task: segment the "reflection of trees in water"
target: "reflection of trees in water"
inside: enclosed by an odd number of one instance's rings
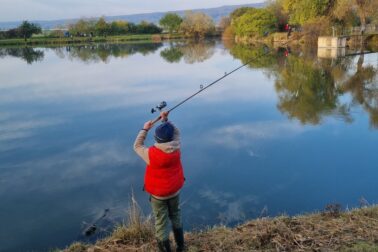
[[[183,53],[181,51],[178,47],[174,47],[172,46],[168,48],[166,48],[163,50],[162,50],[160,54],[162,58],[164,58],[167,62],[172,63],[178,63],[181,59],[183,57]]]
[[[24,60],[29,64],[32,64],[33,62],[42,61],[44,57],[44,52],[41,50],[36,49],[29,47],[19,47],[17,48],[0,48],[0,57],[11,56],[23,59]]]
[[[261,68],[274,69],[278,62],[277,60],[281,58],[282,55],[275,50],[265,45],[252,46],[248,45],[237,44],[231,48],[230,47],[230,52],[233,57],[241,60],[244,64],[250,61],[249,66],[252,68]]]
[[[181,52],[183,53],[184,61],[187,63],[191,64],[196,63],[203,62],[208,59],[209,59],[214,55],[215,51],[215,41],[202,41],[197,43],[193,42],[181,47]]]
[[[375,69],[372,65],[364,66],[364,56],[365,55],[361,54],[357,62],[357,69],[355,73],[349,77],[346,81],[342,83],[341,87],[344,92],[350,92],[352,95],[354,104],[358,104],[369,113],[370,119],[370,125],[373,127],[378,128],[378,75],[378,69]]]
[[[357,71],[352,75],[350,75],[351,68],[355,67],[353,61],[353,57],[348,57],[336,59],[316,59],[315,50],[308,48],[303,50],[284,48],[273,49],[267,54],[267,49],[262,46],[254,46],[236,45],[230,49],[230,53],[236,58],[240,59],[244,63],[251,61],[248,67],[255,68],[261,68],[270,75],[275,77],[276,81],[275,85],[277,93],[279,99],[277,107],[282,113],[287,114],[289,118],[296,118],[302,123],[319,124],[325,116],[330,115],[342,118],[348,122],[352,120],[350,112],[351,107],[359,104],[370,114],[370,122],[372,126],[378,128],[378,87],[377,78],[378,70],[371,66],[363,66],[364,56],[360,55],[357,64]],[[352,101],[345,104],[340,102],[340,96],[350,92],[353,98]]]
[[[56,52],[57,56],[63,58],[66,54],[69,59],[80,59],[80,60],[88,63],[95,62],[108,62],[111,57],[119,58],[123,58],[140,52],[143,56],[154,52],[159,49],[162,45],[162,43],[138,43],[136,44],[97,44],[91,45],[73,46],[69,46],[62,48],[54,48],[53,50]]]
[[[352,58],[347,58],[339,59],[334,62],[330,60],[314,60],[309,58],[290,56],[286,65],[279,73],[276,83],[276,88],[279,98],[278,108],[283,112],[288,114],[292,118],[296,118],[303,123],[318,124],[325,115],[333,115],[342,118],[347,121],[351,121],[350,107],[360,104],[369,114],[371,125],[378,128],[378,86],[376,82],[377,76],[377,70],[372,66],[363,67],[363,61],[364,55],[360,55],[357,64],[357,72],[351,76],[348,74],[353,66]],[[352,94],[352,101],[347,104],[341,104],[338,97],[347,93]]]
[[[281,112],[285,113],[291,118],[297,118],[300,122],[305,123],[318,124],[324,115],[335,114],[342,115],[345,119],[349,120],[347,106],[339,104],[338,97],[340,93],[335,87],[333,78],[329,69],[321,67],[313,61],[307,61],[302,58],[292,56],[294,57],[289,57],[286,65],[277,77],[276,84],[276,89],[279,100],[278,107]]]
[[[206,41],[194,41],[187,43],[183,43],[171,44],[169,48],[164,49],[161,53],[161,56],[167,61],[171,63],[178,62],[183,58],[186,63],[191,64],[196,63],[203,62],[208,59],[209,59],[214,55],[215,51],[215,41],[204,40]]]

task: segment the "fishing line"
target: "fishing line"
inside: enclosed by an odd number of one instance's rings
[[[201,84],[200,89],[200,90],[196,92],[180,102],[176,105],[168,110],[169,113],[176,109],[199,94],[211,87],[225,78],[239,70],[253,62],[255,60],[269,54],[271,51],[269,48],[267,51],[262,54],[255,57],[249,60],[245,63],[227,73],[227,72],[221,77],[217,79],[209,84],[203,87]],[[162,102],[161,104],[156,107],[160,112],[166,105],[166,102]],[[154,124],[160,120],[162,116],[159,116],[151,122]],[[284,46],[288,44],[292,39],[290,39],[280,45]],[[151,112],[153,113],[157,111],[158,110],[152,109]]]

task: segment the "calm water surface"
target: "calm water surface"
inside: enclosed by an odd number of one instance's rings
[[[99,221],[100,232],[97,237],[105,234],[114,224],[124,221],[132,190],[146,215],[151,213],[147,196],[142,190],[145,165],[134,153],[132,147],[134,138],[144,122],[155,117],[149,113],[152,107],[164,100],[171,107],[216,78],[254,57],[260,57],[249,65],[200,95],[171,114],[171,119],[182,130],[182,155],[187,180],[182,195],[184,225],[187,230],[215,224],[234,225],[248,219],[263,215],[294,214],[319,210],[329,203],[339,203],[345,208],[357,207],[362,196],[370,203],[378,202],[378,158],[377,154],[378,126],[378,53],[332,59],[318,59],[316,50],[301,51],[296,49],[235,46],[215,41],[200,42],[184,42],[147,44],[101,45],[53,48],[0,48],[0,251],[42,251],[65,246],[76,240],[92,240],[83,236],[83,230],[109,209],[107,216]],[[261,57],[267,50],[271,50],[269,54]],[[147,144],[153,144],[151,135]]]

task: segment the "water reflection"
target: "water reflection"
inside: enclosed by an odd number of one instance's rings
[[[296,48],[277,48],[274,50],[269,48],[264,45],[257,46],[236,45],[230,48],[230,53],[236,58],[241,59],[243,63],[249,62],[249,68],[262,68],[267,75],[275,79],[275,86],[278,98],[278,102],[277,106],[279,110],[290,118],[294,118],[305,124],[317,124],[321,123],[323,118],[331,115],[335,117],[340,118],[347,122],[352,122],[351,108],[359,103],[369,114],[371,126],[377,128],[378,111],[377,68],[372,65],[368,65],[364,64],[364,54],[359,55],[356,63],[353,62],[354,57],[347,56],[342,58],[334,59],[321,59],[316,58],[316,51],[312,48],[308,48],[304,50]],[[348,103],[342,102],[341,99],[346,94],[352,94],[353,100]],[[364,52],[364,48],[361,48],[360,53]],[[356,71],[352,73],[355,67]]]
[[[101,62],[108,63],[111,57],[118,58],[124,58],[139,53],[145,56],[149,54],[154,53],[163,46],[163,43],[138,43],[134,44],[101,44],[79,45],[49,48],[54,51],[58,57],[62,59],[79,60],[88,63],[94,63]],[[203,41],[175,42],[170,43],[170,45],[160,52],[160,56],[168,62],[171,63],[178,63],[183,58],[185,63],[192,64],[202,62],[209,59],[214,55],[216,42],[213,40],[205,40]],[[14,48],[0,48],[0,57],[11,56],[20,58],[24,60],[29,64],[43,60],[44,56],[43,50],[29,47],[16,47]]]
[[[0,46],[0,58],[5,58],[3,57],[10,56],[20,58],[24,60],[29,64],[31,64],[34,62],[42,61],[44,57],[44,53],[43,50],[31,48],[32,47],[16,48],[1,48]]]
[[[319,209],[332,200],[351,205],[362,195],[372,201],[377,200],[376,161],[374,150],[378,135],[366,126],[368,113],[372,127],[377,127],[377,66],[372,64],[372,56],[362,55],[333,59],[317,59],[316,48],[286,48],[261,46],[221,45],[219,41],[181,42],[167,43],[71,46],[59,48],[33,48],[42,54],[37,63],[30,66],[20,60],[9,60],[6,56],[23,58],[23,48],[8,51],[1,48],[0,73],[2,79],[0,87],[0,196],[5,214],[0,215],[2,225],[0,250],[9,251],[42,250],[69,245],[84,229],[83,222],[90,224],[96,221],[106,209],[111,209],[105,223],[101,224],[101,228],[121,222],[125,215],[131,189],[147,214],[150,210],[147,197],[142,190],[144,163],[133,153],[132,144],[141,122],[151,118],[150,108],[163,99],[174,105],[199,89],[199,84],[210,81],[254,58],[249,66],[226,78],[217,86],[171,115],[183,131],[183,161],[185,165],[187,181],[182,193],[185,228],[189,229],[221,222],[230,225],[262,215],[263,210],[270,215],[286,212],[292,214]],[[307,146],[322,151],[321,158],[308,150]],[[328,123],[327,118],[343,118]]]
[[[375,128],[378,128],[378,89],[377,76],[378,70],[372,65],[364,65],[364,61],[365,55],[361,54],[358,58],[356,66],[356,71],[349,76],[341,85],[341,90],[345,93],[349,92],[353,96],[352,104],[359,104],[364,110],[368,112],[370,119],[370,125]],[[360,50],[363,51],[363,48]]]
[[[273,50],[265,45],[249,46],[237,44],[230,48],[230,53],[236,58],[241,60],[245,64],[249,61],[249,67],[254,68],[267,68],[271,69],[278,64],[283,57],[282,50]]]
[[[89,63],[103,62],[108,63],[111,57],[118,58],[125,58],[129,56],[134,54],[139,53],[145,56],[158,50],[164,44],[160,43],[138,43],[136,44],[98,44],[78,46],[70,46],[57,48],[53,48],[57,55],[63,58],[67,57],[71,60],[78,59],[84,62]]]
[[[302,58],[289,56],[286,64],[277,74],[276,88],[279,99],[278,107],[280,111],[286,114],[291,118],[296,118],[302,123],[306,123],[317,124],[321,122],[321,118],[325,115],[334,114],[338,114],[347,118],[347,107],[340,104],[338,100],[340,93],[335,87],[335,83],[329,68],[319,66],[319,63],[310,60],[308,61]]]
[[[170,43],[170,46],[163,50],[160,55],[168,62],[175,63],[179,62],[183,58],[185,63],[191,64],[203,62],[209,59],[214,55],[215,51],[216,42],[213,40],[202,40],[200,41],[181,42],[175,43]]]
[[[170,47],[166,48],[165,49],[161,51],[160,56],[166,60],[167,62],[172,63],[176,63],[180,62],[180,61],[183,56],[183,52],[176,46],[171,45]]]

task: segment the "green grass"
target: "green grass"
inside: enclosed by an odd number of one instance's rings
[[[160,41],[166,39],[174,39],[183,38],[183,35],[177,34],[173,35],[165,34],[133,34],[131,35],[114,36],[100,37],[91,37],[93,38],[85,37],[61,38],[39,37],[32,37],[26,41],[23,39],[17,38],[19,39],[4,39],[0,40],[0,46],[19,45],[46,45],[57,44],[61,45],[70,44],[95,43],[104,42],[116,42],[139,41]]]

